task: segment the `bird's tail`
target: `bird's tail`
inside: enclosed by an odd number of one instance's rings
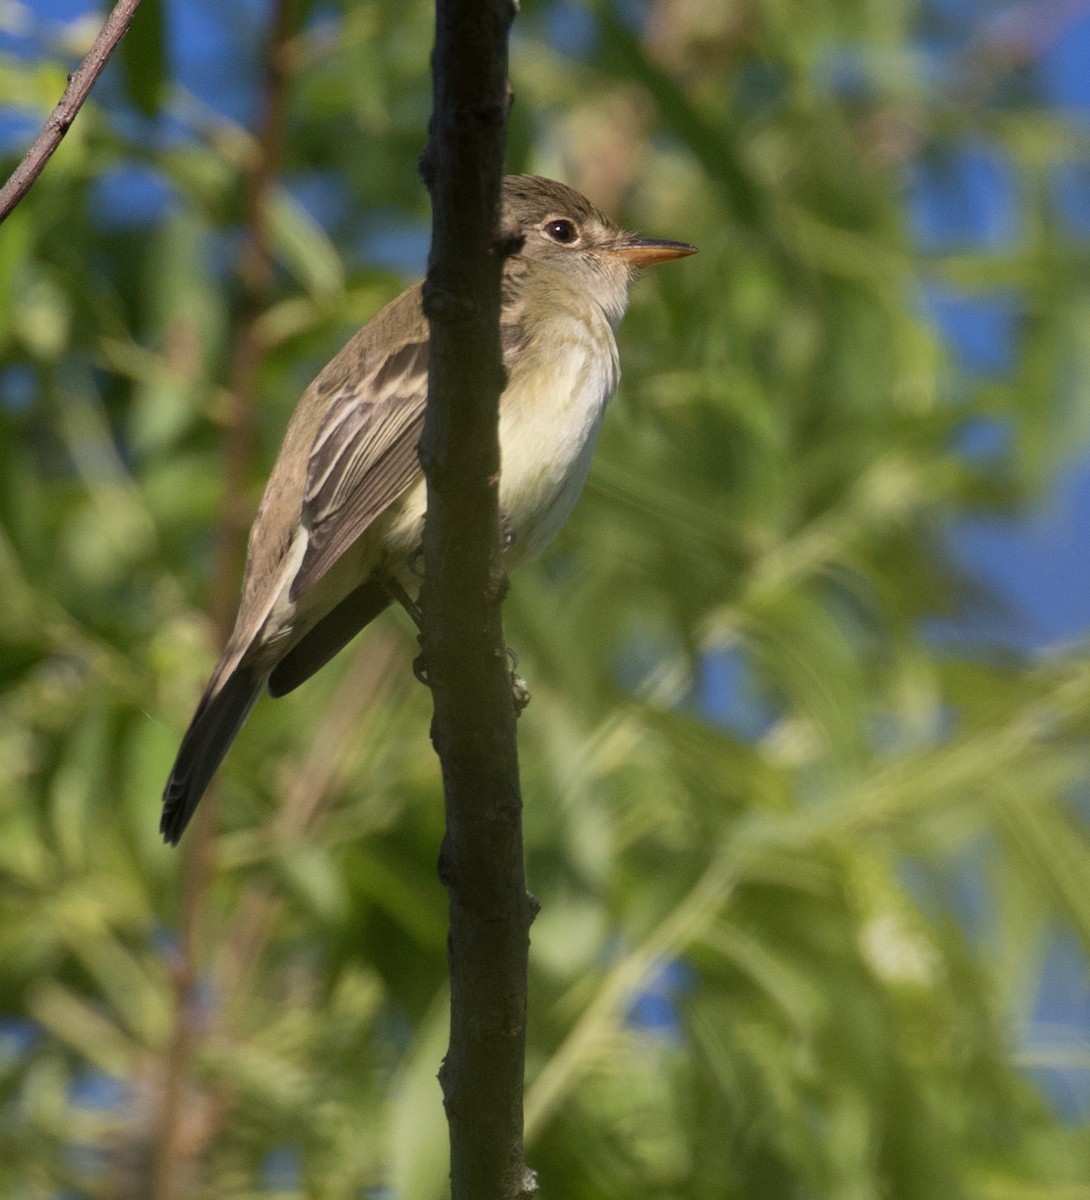
[[[167,843],[177,844],[196,808],[262,689],[266,676],[237,666],[223,681],[214,676],[199,704],[183,739],[164,792],[160,831]]]

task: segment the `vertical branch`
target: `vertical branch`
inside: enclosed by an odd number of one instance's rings
[[[499,333],[500,291],[504,252],[500,230],[500,199],[507,116],[507,34],[515,12],[512,0],[437,0],[433,117],[422,169],[433,200],[432,250],[423,301],[430,325],[429,399],[420,456],[428,479],[428,511],[424,541],[423,654],[434,700],[433,742],[441,761],[447,822],[439,869],[450,896],[451,1036],[441,1078],[450,1133],[452,1200],[514,1200],[537,1190],[523,1152],[523,1093],[528,943],[532,904],[525,889],[514,706],[499,609],[505,584],[500,553],[498,410],[504,381]]]
[[[275,281],[269,244],[269,210],[271,194],[283,157],[288,76],[285,48],[291,33],[291,0],[277,0],[265,50],[261,107],[256,126],[256,154],[246,178],[245,225],[236,268],[241,295],[229,366],[230,405],[222,439],[224,495],[211,608],[219,644],[225,643],[231,629],[251,513],[247,486],[253,454],[253,431],[260,370],[265,352],[258,321],[272,296]],[[164,1066],[154,1165],[153,1200],[173,1200],[183,1193],[183,1181],[213,1130],[187,1131],[184,1122],[193,1051],[201,1030],[193,996],[200,970],[199,933],[205,925],[209,893],[214,876],[213,839],[217,809],[213,787],[195,815],[186,848],[178,959],[174,975],[175,1020]]]

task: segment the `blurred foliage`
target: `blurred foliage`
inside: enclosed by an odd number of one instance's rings
[[[1081,645],[1028,660],[967,638],[934,637],[937,620],[989,612],[990,599],[950,553],[952,516],[1017,511],[1045,489],[1088,428],[1087,252],[1055,212],[1054,171],[1087,158],[1087,134],[1036,99],[1032,60],[1007,26],[983,26],[934,68],[945,5],[686,0],[560,5],[528,0],[513,40],[510,166],[565,178],[635,229],[698,243],[701,255],[641,280],[620,337],[625,371],[583,503],[549,555],[516,577],[505,620],[535,700],[520,723],[530,882],[544,908],[533,930],[527,1151],[549,1197],[1069,1200],[1088,1195],[1090,1141],[1074,1110],[1041,1091],[1042,1067],[1082,1087],[1086,1041],[1030,1036],[1055,937],[1090,946],[1090,849],[1077,804],[1087,775],[1090,661]],[[242,498],[252,512],[294,400],[319,366],[420,264],[428,210],[415,170],[430,110],[428,5],[301,5],[280,62],[287,75],[283,168],[267,202],[276,284],[255,319],[237,279],[243,199],[260,148],[244,127],[201,100],[162,41],[182,10],[145,0],[129,48],[0,238],[0,1195],[24,1197],[441,1197],[446,1189],[446,1140],[436,1072],[445,1043],[445,896],[433,870],[442,831],[438,772],[427,739],[429,698],[412,679],[413,632],[391,614],[299,694],[257,708],[221,775],[213,875],[158,842],[161,785],[215,650],[212,621],[232,355],[246,327],[261,343],[253,457]],[[986,147],[1012,175],[1019,220],[1003,241],[921,244],[905,199],[916,172],[944,170],[967,146]],[[920,297],[932,286],[969,298],[1003,295],[1018,315],[1002,368],[973,371],[944,345]],[[0,97],[41,117],[60,91],[83,25],[31,57],[0,57]],[[247,114],[261,112],[261,12],[239,6],[227,88]],[[988,455],[965,453],[966,430],[1000,431]],[[169,1141],[177,1173],[155,1177]]]

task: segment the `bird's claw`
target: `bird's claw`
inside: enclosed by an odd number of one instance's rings
[[[510,669],[509,674],[512,690],[512,698],[517,717],[527,707],[531,699],[531,694],[525,680],[517,674],[518,656],[512,647],[504,646],[505,653],[510,662]]]
[[[408,615],[420,632],[423,628],[423,615],[419,602],[411,597],[395,576],[388,575],[382,580],[382,584],[390,598],[397,602]]]
[[[531,696],[527,683],[523,678],[512,672],[511,674],[512,696],[516,716],[521,715],[522,711],[530,704]]]

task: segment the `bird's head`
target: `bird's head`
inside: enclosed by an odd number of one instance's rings
[[[697,253],[695,247],[687,243],[638,237],[619,228],[594,207],[584,196],[562,183],[533,175],[506,176],[503,191],[506,218],[515,225],[523,239],[519,254],[546,263],[587,289],[595,297],[615,325],[626,308],[628,285],[636,269]]]

